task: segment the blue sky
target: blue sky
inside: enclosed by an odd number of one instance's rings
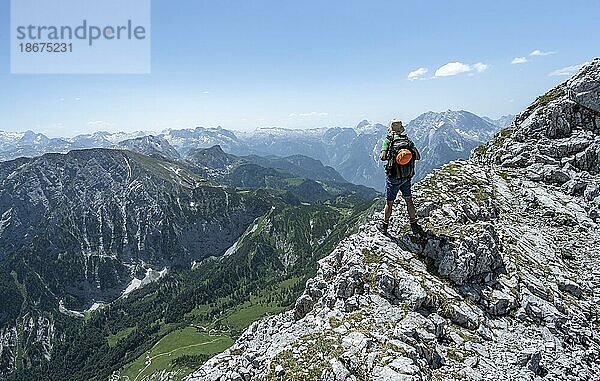
[[[462,1],[341,1],[157,0],[152,2],[152,73],[144,75],[10,75],[10,8],[8,0],[0,1],[0,130],[13,131],[32,129],[53,136],[66,136],[98,130],[151,130],[200,126],[248,130],[260,127],[306,128],[332,126],[352,126],[364,119],[384,123],[395,116],[408,120],[424,112],[462,109],[493,117],[521,111],[538,95],[566,79],[572,70],[556,71],[588,61],[600,54],[600,40],[597,36],[600,2],[579,0],[559,1]]]

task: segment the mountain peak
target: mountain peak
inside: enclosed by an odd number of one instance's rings
[[[495,119],[488,117],[483,117],[483,119],[490,123],[499,127],[500,128],[505,128],[510,126],[513,122],[516,116],[512,114],[506,114],[508,115],[503,115],[496,119]]]
[[[357,124],[357,125],[354,129],[357,134],[367,134],[384,135],[387,129],[387,127],[379,123],[373,124],[366,120],[364,120]]]
[[[365,127],[370,125],[370,122],[367,120],[365,119],[363,120],[357,124],[356,129],[361,129]]]
[[[150,135],[145,136],[124,140],[117,144],[116,148],[126,149],[143,154],[151,156],[155,155],[171,159],[178,159],[180,156],[176,149],[168,143],[169,142],[162,137]]]
[[[205,150],[206,152],[220,154],[225,153],[220,145],[215,145],[206,149]]]
[[[495,125],[470,112],[463,110],[457,111],[449,110],[441,112],[430,111],[420,115],[409,123],[406,128],[408,134],[422,153],[422,159],[417,164],[417,179],[421,179],[426,174],[452,160],[468,158],[472,149],[488,141],[499,128]]]

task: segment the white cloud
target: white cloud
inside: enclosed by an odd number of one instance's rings
[[[460,62],[451,62],[442,66],[436,70],[435,75],[437,77],[449,76],[453,76],[462,73],[468,72],[472,70],[470,66]]]
[[[555,70],[550,73],[549,72],[549,76],[571,76],[577,73],[581,68],[589,63],[590,62],[584,62],[584,63],[577,65],[570,66]]]
[[[533,51],[528,55],[533,56],[546,56],[551,55],[557,53],[553,51],[545,52],[544,52],[538,49],[537,49]]]
[[[311,111],[313,112],[303,113],[292,113],[287,116],[291,118],[296,117],[309,117],[324,116],[328,116],[329,114],[325,112],[321,112]]]
[[[476,64],[472,65],[472,68],[478,72],[482,72],[486,70],[488,67],[488,65],[480,62],[481,63],[474,63]]]
[[[428,69],[423,67],[422,67],[410,72],[407,77],[409,80],[413,80],[418,79],[424,75],[428,72]]]
[[[528,62],[527,58],[525,57],[515,57],[511,62],[511,64],[522,64]]]
[[[451,62],[442,66],[436,70],[435,75],[437,77],[453,76],[464,73],[473,72],[471,71],[481,72],[485,71],[489,66],[481,62],[470,65],[460,62]]]

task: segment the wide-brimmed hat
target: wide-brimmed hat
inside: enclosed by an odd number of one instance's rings
[[[402,133],[405,131],[405,127],[403,125],[402,121],[399,119],[395,119],[391,121],[389,127],[390,132],[396,132],[401,134]]]

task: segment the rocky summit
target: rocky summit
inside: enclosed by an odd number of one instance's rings
[[[382,235],[375,227],[377,215],[320,261],[318,274],[307,282],[305,291],[291,311],[254,322],[230,349],[206,362],[188,380],[586,380],[598,379],[600,368],[599,307],[600,259],[598,255],[600,244],[600,58],[586,65],[575,77],[536,99],[510,126],[497,134],[489,143],[476,149],[469,161],[454,161],[425,178],[414,189],[420,220],[427,232],[423,238],[409,234],[402,203],[396,207],[389,236]]]

